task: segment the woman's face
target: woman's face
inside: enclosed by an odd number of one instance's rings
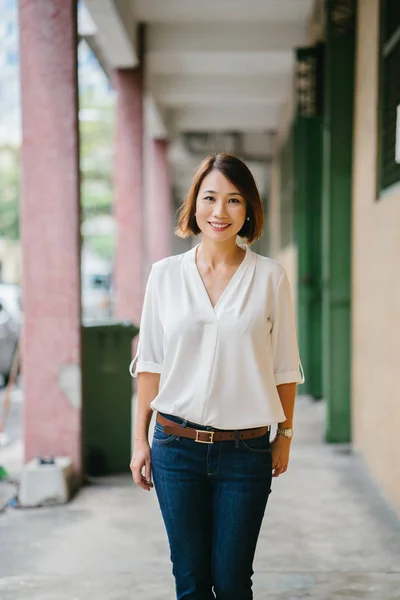
[[[199,190],[196,202],[196,220],[202,234],[215,241],[225,241],[237,235],[244,225],[246,217],[246,201],[236,187],[218,170],[212,170],[203,180]]]

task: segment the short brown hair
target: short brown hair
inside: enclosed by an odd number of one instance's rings
[[[195,217],[196,201],[202,181],[214,169],[219,171],[239,190],[246,201],[246,220],[238,235],[246,239],[250,245],[260,238],[263,232],[264,217],[262,204],[259,192],[253,176],[246,164],[234,155],[222,152],[210,155],[204,159],[196,173],[188,193],[179,211],[178,225],[174,233],[179,237],[184,238],[201,233]]]

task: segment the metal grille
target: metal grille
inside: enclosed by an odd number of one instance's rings
[[[382,51],[381,98],[381,188],[384,189],[400,181],[400,165],[396,160],[396,129],[400,126],[397,122],[398,108],[400,104],[400,0],[386,0],[383,4],[382,43]]]
[[[323,45],[319,44],[313,47],[299,48],[296,51],[295,84],[297,101],[297,115],[304,117],[313,117],[322,114],[323,106]]]
[[[384,8],[384,16],[383,39],[384,43],[388,41],[395,33],[400,24],[400,0],[386,0]]]
[[[396,134],[397,118],[397,108],[400,104],[400,40],[386,59],[384,59],[384,87],[383,91],[382,154],[382,187],[385,188],[400,180],[400,164],[395,161]]]

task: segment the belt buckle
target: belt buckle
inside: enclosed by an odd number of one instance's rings
[[[214,436],[215,432],[213,431],[200,430],[196,430],[196,435],[195,442],[206,444],[213,444],[214,442]],[[205,433],[210,436],[210,440],[209,441],[201,440],[199,438],[199,434],[201,433]]]

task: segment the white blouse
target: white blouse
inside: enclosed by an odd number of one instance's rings
[[[286,419],[276,386],[288,382],[304,383],[304,378],[299,357],[290,285],[284,268],[274,260],[256,254],[245,244],[246,255],[213,309],[196,264],[196,247],[183,254],[169,257],[153,264],[146,288],[139,335],[138,352],[129,368],[134,378],[140,372],[160,373],[159,393],[151,404],[153,410],[177,416],[202,425],[223,429],[240,429],[257,427],[282,422]],[[132,368],[138,358],[135,374]]]

